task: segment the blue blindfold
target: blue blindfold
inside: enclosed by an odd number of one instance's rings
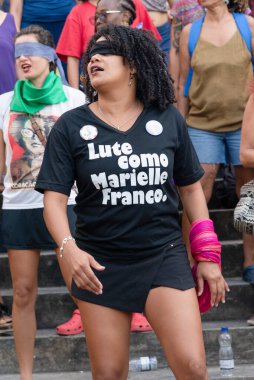
[[[47,46],[38,42],[26,42],[22,43],[16,43],[15,46],[15,58],[19,58],[21,56],[36,56],[44,58],[49,60],[49,62],[53,62],[56,64],[60,74],[62,81],[64,84],[68,84],[66,79],[65,76],[61,62],[58,57],[55,51],[56,50],[51,47]]]

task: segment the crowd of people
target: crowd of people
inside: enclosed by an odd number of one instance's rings
[[[0,295],[0,330],[13,330],[21,380],[32,380],[34,345],[36,330],[35,306],[37,294],[38,267],[41,249],[55,249],[62,275],[73,299],[74,310],[70,320],[56,327],[57,334],[70,335],[85,331],[93,379],[126,380],[128,372],[129,331],[155,331],[176,378],[208,379],[200,314],[225,301],[225,295],[229,288],[221,273],[221,248],[207,208],[220,165],[231,165],[234,169],[238,197],[242,185],[254,178],[253,139],[251,129],[253,122],[253,80],[254,22],[248,0],[81,0],[65,0],[59,8],[59,0],[9,0],[9,4],[2,1],[0,13],[0,50],[4,57],[0,63],[0,173],[3,202],[1,216],[0,247],[8,252],[13,289],[12,314]],[[243,234],[243,280],[254,284],[254,236]],[[182,226],[179,225],[179,199],[183,207]],[[107,343],[109,335],[111,343],[110,349]]]

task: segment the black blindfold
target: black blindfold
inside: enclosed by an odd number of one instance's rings
[[[98,54],[103,55],[116,55],[120,56],[122,55],[121,53],[116,51],[110,42],[106,41],[102,41],[100,42],[96,42],[92,47],[89,53],[89,59],[91,59],[94,55]]]

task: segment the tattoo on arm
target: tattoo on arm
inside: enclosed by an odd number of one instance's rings
[[[176,50],[176,54],[179,54],[179,49],[180,35],[183,28],[182,23],[178,20],[174,19],[173,22],[172,26],[173,28],[173,36],[172,45],[175,49]]]

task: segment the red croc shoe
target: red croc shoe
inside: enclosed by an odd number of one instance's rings
[[[81,319],[80,312],[78,309],[75,309],[69,321],[56,327],[56,330],[57,334],[62,335],[75,335],[80,333],[83,331],[83,327]]]
[[[149,323],[143,313],[133,313],[132,316],[131,327],[131,331],[151,331],[152,329],[151,325]]]

